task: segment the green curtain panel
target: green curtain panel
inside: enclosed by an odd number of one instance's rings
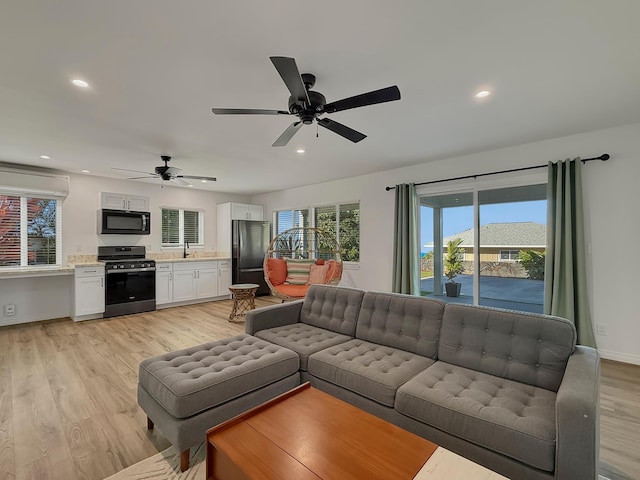
[[[544,312],[571,320],[576,326],[579,344],[596,347],[595,337],[589,311],[587,296],[583,209],[582,200],[581,161],[578,159],[555,162],[549,162],[548,171],[547,199],[548,203],[547,222],[547,250],[545,264],[545,299]]]
[[[420,295],[419,278],[419,263],[417,201],[415,185],[411,184],[400,184],[395,187],[394,247],[393,262],[393,292]]]

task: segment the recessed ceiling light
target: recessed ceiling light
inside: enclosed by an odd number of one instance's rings
[[[43,159],[51,159],[51,157],[47,155],[40,155],[40,158]]]
[[[207,180],[206,179],[202,179],[201,182],[203,183],[207,183]]]
[[[488,90],[482,90],[478,92],[474,95],[478,98],[483,98],[488,96],[492,93]]]
[[[188,187],[193,187],[193,185],[192,184],[188,184]]]
[[[72,79],[71,82],[74,85],[81,88],[87,88],[89,87],[89,83],[81,79]]]
[[[90,173],[90,171],[85,169],[81,170],[82,173]]]
[[[297,148],[296,153],[301,154],[305,153],[305,150],[303,149],[298,149]]]

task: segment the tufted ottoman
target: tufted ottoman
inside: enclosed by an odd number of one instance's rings
[[[295,352],[249,335],[245,334],[165,354],[144,360],[139,367],[138,402],[147,415],[149,430],[156,426],[181,453],[181,470],[185,471],[189,465],[189,449],[204,441],[206,430],[299,385],[299,358]]]

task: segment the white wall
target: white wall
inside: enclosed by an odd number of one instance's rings
[[[347,272],[347,283],[364,289],[391,290],[392,267],[394,193],[385,191],[385,186],[408,182],[419,182],[541,164],[551,161],[579,156],[585,158],[607,153],[613,157],[607,162],[590,162],[584,166],[583,175],[589,279],[589,300],[593,322],[606,325],[607,335],[596,337],[602,356],[640,365],[640,311],[634,298],[639,282],[640,262],[635,245],[640,236],[640,216],[635,211],[640,195],[640,123],[426,163],[414,166],[252,197],[252,203],[265,205],[265,214],[271,215],[274,210],[359,200],[361,211],[361,258],[359,270]]]
[[[208,251],[216,251],[217,204],[231,201],[245,203],[249,200],[247,196],[226,194],[186,188],[166,186],[162,189],[159,184],[151,184],[83,175],[70,175],[70,193],[63,203],[63,257],[65,261],[69,255],[85,254],[96,255],[98,245],[143,245],[147,247],[147,251],[156,253],[161,251],[161,207],[172,207],[200,209],[204,211],[204,249]],[[151,235],[97,235],[97,212],[100,207],[100,194],[104,192],[141,195],[150,197],[151,227]]]

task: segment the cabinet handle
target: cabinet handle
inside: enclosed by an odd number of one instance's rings
[[[200,277],[200,273],[201,272],[197,271],[197,276],[198,280]]]
[[[172,272],[170,272],[169,277],[169,281],[172,281]]]
[[[85,273],[97,273],[97,270],[84,270]]]
[[[101,278],[101,287],[104,287],[104,278]]]

